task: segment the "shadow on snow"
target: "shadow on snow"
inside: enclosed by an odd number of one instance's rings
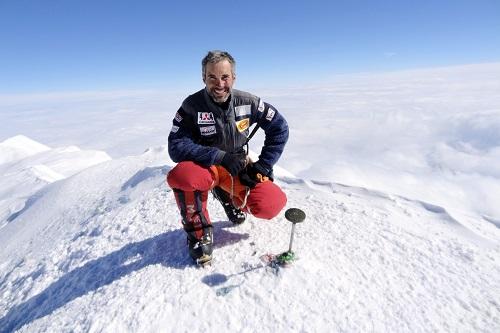
[[[11,308],[5,316],[0,319],[0,332],[11,332],[38,319],[50,314],[70,302],[78,298],[96,290],[145,267],[158,264],[175,269],[181,269],[194,265],[188,255],[185,232],[181,229],[176,229],[142,241],[132,243],[102,257],[88,262],[81,267],[75,269],[61,277],[40,293],[24,302]],[[226,231],[227,223],[214,223],[216,241],[215,248],[235,243],[240,240],[248,238],[248,234],[239,234]]]

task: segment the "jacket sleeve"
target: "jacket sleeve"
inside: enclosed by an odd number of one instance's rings
[[[289,136],[289,132],[288,125],[284,117],[270,104],[266,103],[261,100],[256,113],[258,125],[265,131],[265,138],[264,145],[259,156],[259,165],[266,170],[260,170],[267,174],[272,173],[272,168],[279,159],[283,151]]]
[[[193,131],[197,128],[194,124],[193,119],[181,107],[177,112],[173,120],[172,128],[168,137],[168,150],[170,158],[176,163],[184,161],[192,161],[205,166],[210,166],[215,164],[219,164],[223,157],[225,152],[217,148],[213,147],[204,146],[197,143],[193,135]]]

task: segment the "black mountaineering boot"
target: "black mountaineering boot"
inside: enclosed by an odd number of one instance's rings
[[[196,239],[193,235],[193,233],[188,233],[188,241],[189,253],[192,259],[199,265],[203,266],[210,263],[212,259],[212,255],[213,247],[212,249],[213,239],[212,228],[210,227],[204,229],[202,239]]]
[[[217,200],[221,203],[229,220],[235,224],[240,224],[244,222],[246,218],[246,213],[242,211],[233,205],[230,195],[219,187],[215,187],[212,191],[212,193]]]

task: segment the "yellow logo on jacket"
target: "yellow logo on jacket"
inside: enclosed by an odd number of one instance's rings
[[[238,121],[236,123],[237,128],[239,132],[242,132],[249,128],[250,123],[250,119],[249,118],[245,118],[245,119]]]

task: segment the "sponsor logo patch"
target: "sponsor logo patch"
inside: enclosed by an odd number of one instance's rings
[[[249,118],[245,118],[245,119],[238,121],[236,123],[237,128],[239,132],[242,132],[249,128],[250,123],[250,119]]]
[[[265,108],[265,106],[263,100],[261,100],[263,99],[259,100],[259,104],[258,109],[259,112],[263,112]]]
[[[235,107],[235,113],[236,117],[239,117],[251,115],[251,105],[243,105]]]
[[[216,127],[214,126],[203,126],[205,127],[200,127],[200,132],[202,136],[208,136],[216,133]]]
[[[175,120],[180,123],[182,120],[183,119],[181,115],[177,112],[175,116]]]
[[[175,133],[179,130],[179,126],[177,126],[173,125],[171,129],[172,134],[173,133]]]
[[[267,120],[270,121],[274,118],[275,114],[275,110],[274,110],[270,108],[269,107],[266,117]]]
[[[212,112],[198,112],[198,124],[215,124],[215,120],[213,115]]]

